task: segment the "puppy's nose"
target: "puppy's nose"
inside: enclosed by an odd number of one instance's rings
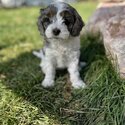
[[[53,28],[53,33],[55,36],[59,35],[61,31],[59,30],[61,29],[56,28],[54,30]]]

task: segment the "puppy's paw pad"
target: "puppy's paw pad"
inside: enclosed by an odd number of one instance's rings
[[[42,86],[45,88],[48,88],[54,86],[54,81],[52,80],[45,80],[42,82]]]
[[[81,80],[80,80],[76,82],[71,85],[76,89],[85,88],[86,86],[86,84]]]

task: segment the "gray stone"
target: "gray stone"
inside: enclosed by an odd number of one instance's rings
[[[24,2],[24,0],[1,0],[2,6],[9,8],[17,7],[21,6]]]
[[[26,5],[32,6],[45,5],[43,6],[47,5],[51,4],[50,3],[58,1],[70,3],[71,2],[75,2],[77,0],[25,0]]]
[[[119,72],[121,77],[124,78],[125,78],[125,7],[124,3],[122,6],[121,3],[118,7],[118,4],[116,5],[113,4],[113,6],[103,6],[97,9],[93,15],[90,19],[85,28],[85,31],[83,32],[89,32],[94,33],[101,32],[103,39],[104,44],[106,51],[108,57],[116,67],[118,72]]]
[[[118,15],[116,16],[115,16],[111,18],[110,18],[108,22],[105,30],[102,31],[103,35],[105,47],[106,48],[108,57],[112,56],[113,58],[112,63],[113,61],[113,63],[117,68],[117,69],[120,73],[121,77],[124,77],[125,79],[125,15]]]
[[[111,3],[116,2],[121,2],[125,1],[125,0],[98,0],[101,2],[113,2]]]
[[[46,6],[53,2],[58,1],[66,2],[69,3],[77,1],[75,0],[0,0],[0,3],[2,3],[2,6],[9,8],[18,7],[25,3],[25,5],[32,6]]]
[[[25,0],[25,4],[29,6],[35,6],[42,5],[43,4],[44,6],[44,2],[45,3],[49,1],[50,3],[50,0]],[[43,2],[43,3],[42,4],[42,2]]]
[[[68,3],[75,2],[77,1],[75,0],[53,0],[55,1],[59,1]]]

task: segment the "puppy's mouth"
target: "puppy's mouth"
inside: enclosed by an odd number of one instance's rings
[[[65,40],[69,38],[56,37],[54,36],[52,37],[46,39],[48,39],[53,40],[51,39],[58,40]]]
[[[47,39],[61,39],[61,38],[53,36],[54,37],[47,37]]]

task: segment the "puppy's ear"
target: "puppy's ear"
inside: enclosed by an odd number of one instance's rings
[[[38,29],[39,30],[41,35],[44,35],[44,27],[42,21],[44,13],[44,9],[40,9],[40,17],[39,15],[37,23]]]
[[[41,8],[40,10],[40,14],[44,14],[45,8]]]
[[[75,22],[72,28],[71,34],[72,36],[76,36],[80,35],[80,32],[85,24],[84,23],[81,17],[75,9],[73,7],[73,12],[75,20]]]

